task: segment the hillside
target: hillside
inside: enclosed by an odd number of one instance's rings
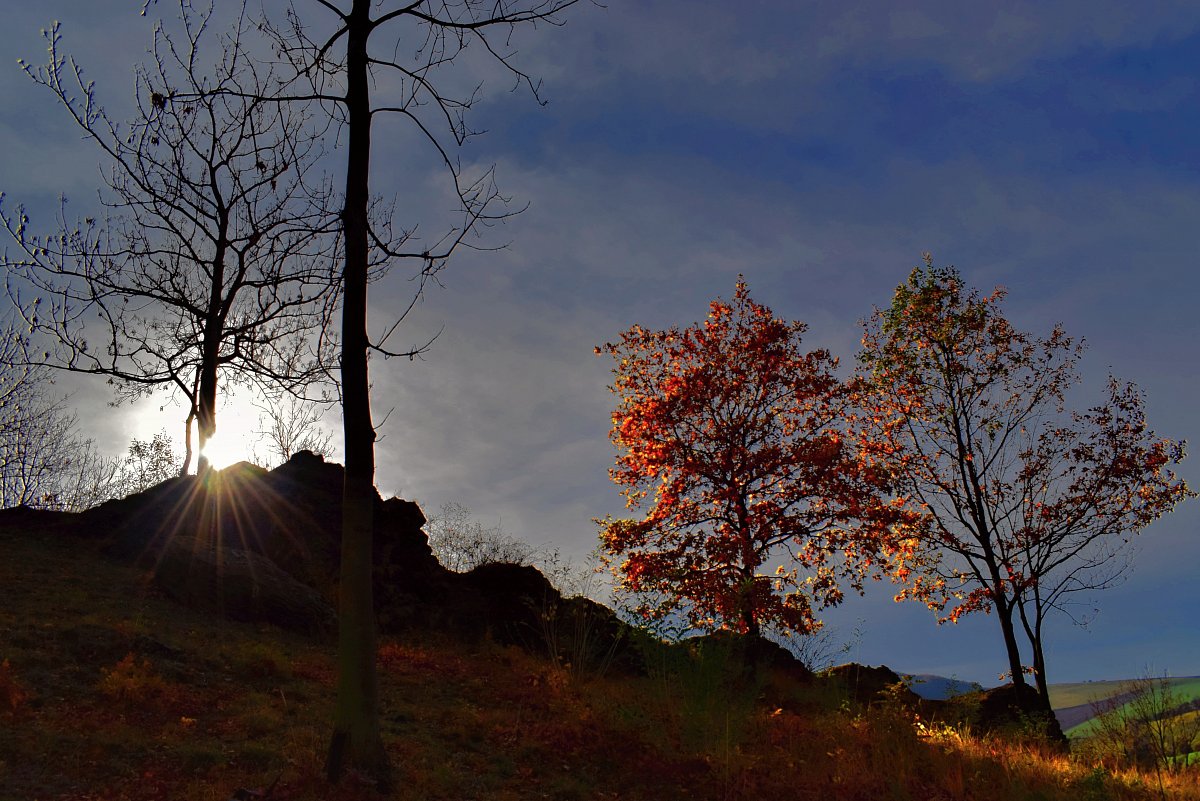
[[[385,638],[379,651],[385,735],[398,777],[394,799],[682,799],[799,798],[1148,799],[1155,796],[1138,777],[1105,774],[1033,747],[965,736],[940,726],[912,726],[912,714],[888,703],[858,710],[836,683],[732,674],[721,660],[684,661],[652,649],[645,676],[600,671],[601,663],[565,665],[524,649],[483,639],[470,644],[428,632]],[[320,777],[333,700],[334,662],[330,641],[261,624],[234,622],[180,606],[157,589],[145,570],[102,558],[85,542],[12,528],[0,531],[0,665],[0,799],[225,801],[240,789],[272,789],[271,799],[366,799],[374,795],[351,781],[331,790]],[[1200,791],[1191,783],[1169,788],[1171,799],[1200,800]]]

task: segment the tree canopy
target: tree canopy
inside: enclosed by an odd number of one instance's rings
[[[595,349],[613,356],[615,381],[610,389],[619,398],[610,437],[619,454],[610,477],[621,486],[629,508],[645,512],[641,519],[604,519],[602,539],[624,588],[667,598],[666,604],[641,609],[647,615],[682,610],[694,625],[706,628],[727,627],[757,634],[765,626],[802,633],[819,626],[814,610],[840,602],[844,583],[856,589],[895,545],[890,531],[911,515],[899,500],[888,498],[889,475],[873,466],[855,440],[850,390],[834,373],[838,361],[826,350],[802,350],[805,323],[785,321],[751,299],[746,283],[739,280],[732,301],[714,300],[704,323],[654,332],[634,325],[619,340]]]
[[[1076,367],[1084,348],[1056,325],[1044,339],[1015,329],[1002,312],[1003,289],[984,295],[967,287],[957,269],[934,266],[929,255],[896,290],[891,307],[877,310],[866,323],[860,362],[871,440],[880,443],[879,458],[922,512],[914,554],[895,567],[894,577],[905,585],[897,599],[915,598],[938,610],[944,622],[981,609],[997,612],[1014,683],[1022,683],[1026,668],[1018,641],[1018,627],[1026,634],[1039,694],[1049,710],[1043,637],[1045,619],[1052,610],[1067,611],[1074,597],[1110,586],[1128,567],[1123,551],[1131,536],[1193,494],[1170,467],[1184,458],[1184,444],[1157,436],[1146,424],[1143,395],[1134,385],[1109,379],[1105,400],[1083,412],[1066,410],[1067,391],[1079,381]]]

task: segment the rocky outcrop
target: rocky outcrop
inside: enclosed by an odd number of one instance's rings
[[[334,630],[339,569],[343,467],[303,451],[271,472],[245,462],[207,475],[174,478],[128,498],[113,500],[78,515],[21,510],[0,514],[0,522],[88,540],[112,558],[145,566],[168,595],[190,606],[212,611],[233,619],[264,622],[320,636]],[[536,568],[522,565],[486,564],[462,575],[446,570],[436,559],[421,528],[427,520],[417,504],[398,498],[385,499],[375,496],[374,592],[378,625],[383,633],[428,629],[450,632],[470,641],[488,637],[557,658],[561,663],[632,664],[626,627],[608,607],[580,598],[565,599]]]
[[[1036,689],[1028,684],[1015,685],[1010,683],[977,694],[976,718],[972,721],[977,730],[987,732],[1003,732],[1029,736],[1051,743],[1066,744],[1067,739],[1056,717],[1044,706]]]
[[[887,702],[896,703],[915,709],[924,705],[923,700],[908,688],[901,676],[886,666],[871,667],[855,663],[849,663],[831,668],[825,672],[825,676],[840,683],[847,695],[856,703],[863,706]]]
[[[174,478],[128,498],[113,500],[78,515],[21,510],[7,511],[0,521],[90,540],[111,557],[151,568],[159,585],[178,601],[237,619],[267,622],[320,635],[332,628],[339,576],[343,467],[304,451],[271,472],[245,462],[208,475]],[[374,587],[378,623],[383,633],[425,628],[453,631],[471,640],[488,636],[544,653],[580,652],[578,632],[585,632],[589,644],[605,648],[620,640],[623,627],[610,609],[579,599],[564,599],[539,571],[530,566],[487,564],[463,575],[446,570],[436,559],[421,528],[427,520],[417,504],[398,498],[385,499],[375,496]]]
[[[336,632],[336,614],[332,606],[313,589],[299,582],[268,559],[258,554],[235,548],[214,549],[206,548],[195,549],[179,543],[172,543],[161,553],[155,569],[155,582],[171,597],[187,606],[211,611],[231,619],[270,623],[283,628],[325,638]]]
[[[685,639],[679,644],[689,650],[694,657],[702,659],[715,656],[720,661],[727,663],[731,670],[770,678],[774,674],[807,683],[814,675],[789,651],[777,643],[760,636],[741,634],[728,630],[719,630],[714,632]]]

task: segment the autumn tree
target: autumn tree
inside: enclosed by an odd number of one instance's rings
[[[466,117],[482,96],[478,80],[453,69],[468,45],[488,60],[512,88],[526,87],[539,100],[540,84],[519,68],[512,38],[521,28],[562,24],[562,12],[580,0],[415,0],[314,0],[314,5],[328,14],[325,27],[311,28],[293,4],[284,23],[263,28],[274,37],[280,56],[296,70],[296,82],[275,100],[317,100],[342,127],[345,145],[345,180],[340,222],[344,251],[342,261],[341,381],[345,458],[339,610],[339,678],[335,725],[327,762],[328,778],[336,782],[349,766],[387,786],[391,771],[379,732],[372,577],[375,429],[371,411],[368,357],[371,352],[386,357],[398,354],[384,343],[396,329],[395,320],[372,339],[367,326],[368,283],[396,260],[415,262],[419,288],[481,226],[508,215],[490,169],[467,177],[454,152],[478,131],[469,125]],[[414,226],[393,233],[388,213],[372,215],[371,172],[372,126],[378,117],[397,118],[427,143],[430,155],[445,167],[461,206],[457,223],[433,239],[417,240]]]
[[[4,258],[13,293],[34,336],[52,343],[42,360],[56,368],[108,377],[121,400],[164,389],[187,400],[187,463],[191,458],[191,423],[196,422],[202,465],[205,444],[215,434],[218,387],[225,382],[243,383],[267,393],[299,393],[326,376],[324,334],[335,298],[332,266],[337,220],[329,211],[330,189],[309,175],[322,153],[322,126],[312,126],[309,105],[271,103],[268,96],[279,87],[272,73],[248,55],[243,45],[248,26],[244,5],[235,24],[211,47],[212,9],[196,13],[188,0],[179,0],[181,34],[155,26],[150,61],[136,69],[136,117],[124,126],[109,117],[81,66],[62,53],[59,24],[45,32],[50,60],[42,67],[21,63],[30,79],[47,88],[104,158],[102,212],[73,223],[63,200],[57,233],[34,235],[24,207],[0,211],[17,252]],[[204,73],[204,56],[215,51],[212,75]]]
[[[1056,325],[1044,339],[1016,330],[1002,314],[1003,289],[984,296],[966,287],[957,269],[934,267],[930,256],[897,288],[890,308],[878,309],[866,323],[860,360],[877,457],[926,514],[915,532],[916,554],[897,568],[895,577],[906,585],[897,597],[919,599],[938,611],[944,623],[982,609],[996,612],[1013,682],[1024,685],[1025,664],[1019,640],[1024,634],[1039,696],[1049,711],[1043,625],[1052,611],[1071,612],[1071,601],[1114,584],[1129,566],[1123,550],[1134,534],[1193,494],[1169,467],[1184,458],[1184,444],[1155,436],[1145,422],[1143,395],[1132,385],[1110,380],[1104,401],[1084,412],[1065,410],[1066,392],[1078,382],[1076,367],[1084,348]]]
[[[909,517],[898,502],[888,500],[887,475],[864,460],[852,428],[851,392],[835,374],[837,360],[825,349],[804,352],[800,344],[807,325],[778,318],[768,308],[753,301],[745,283],[739,280],[732,302],[715,300],[704,323],[656,332],[634,325],[616,341],[595,350],[613,356],[615,381],[610,388],[619,400],[609,435],[619,454],[610,477],[621,486],[628,508],[645,512],[641,518],[603,520],[601,539],[624,589],[668,599],[656,609],[642,608],[644,615],[682,611],[694,625],[706,628],[725,627],[756,635],[766,626],[805,634],[819,625],[814,611],[841,602],[844,583],[856,589],[892,547],[891,529]]]

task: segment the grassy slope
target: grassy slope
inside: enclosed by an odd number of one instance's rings
[[[915,728],[901,711],[884,709],[852,716],[838,709],[841,700],[813,687],[780,687],[763,699],[761,686],[740,690],[714,681],[711,673],[661,673],[645,680],[580,676],[518,650],[485,644],[473,649],[427,640],[421,643],[385,641],[380,652],[385,734],[398,773],[396,799],[559,799],[790,798],[1149,799],[1155,795],[1135,777],[1111,777],[1025,747]],[[39,542],[0,533],[0,799],[163,799],[225,801],[237,787],[262,788],[278,778],[274,800],[372,798],[368,788],[350,782],[331,790],[319,778],[334,691],[332,648],[266,628],[228,623],[180,608],[151,590],[140,571],[100,561],[74,542]],[[1200,801],[1194,781],[1170,791],[1179,801]]]

